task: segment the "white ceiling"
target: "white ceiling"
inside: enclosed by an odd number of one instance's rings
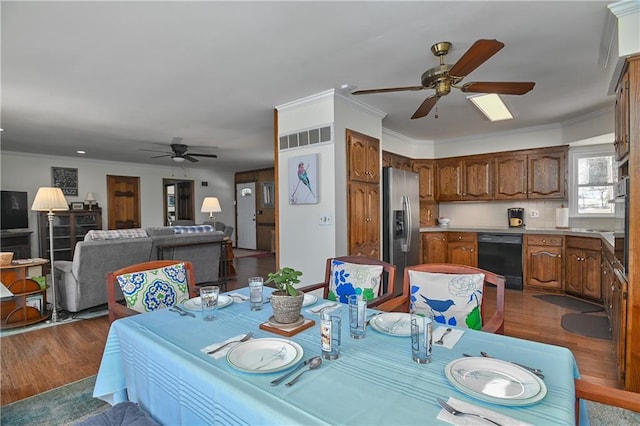
[[[195,152],[219,154],[219,159],[203,159],[194,166],[244,171],[273,165],[273,108],[347,83],[360,89],[419,85],[421,73],[439,62],[430,52],[431,44],[445,40],[454,44],[445,62],[453,63],[479,38],[496,38],[506,46],[463,81],[535,81],[537,86],[527,95],[503,97],[517,119],[491,124],[457,89],[438,102],[438,118],[409,119],[431,90],[356,96],[360,100],[387,114],[382,126],[416,140],[440,140],[557,123],[612,106],[614,99],[608,93],[611,76],[599,62],[600,45],[608,15],[607,1],[341,2],[17,2],[1,1],[2,150],[70,156],[82,148],[88,158],[170,165],[169,158],[151,159],[154,154],[139,149],[165,150],[176,135]]]

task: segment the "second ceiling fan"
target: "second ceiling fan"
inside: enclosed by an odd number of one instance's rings
[[[422,86],[412,86],[376,89],[360,90],[352,92],[353,95],[393,92],[400,91],[416,91],[430,89],[435,89],[435,94],[426,98],[410,118],[415,119],[425,117],[437,103],[440,98],[449,94],[452,87],[464,92],[506,94],[511,95],[522,95],[530,91],[535,86],[535,82],[470,82],[457,87],[457,84],[465,77],[503,48],[504,44],[498,40],[480,39],[473,44],[454,65],[444,64],[444,57],[448,52],[451,46],[450,42],[439,42],[430,47],[433,54],[440,58],[440,64],[423,72],[421,79]]]

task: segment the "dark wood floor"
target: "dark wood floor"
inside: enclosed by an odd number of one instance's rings
[[[0,393],[0,405],[4,405],[84,378],[97,373],[110,324],[105,316],[94,319],[84,320],[0,338],[0,366],[1,370]],[[507,290],[505,334],[516,337],[567,347],[573,351],[584,379],[616,388],[612,343],[610,341],[583,337],[563,330],[560,325],[561,316],[570,311],[532,297],[536,294]],[[233,261],[238,275],[229,281],[228,290],[244,287],[251,276],[265,276],[275,268],[275,256],[238,258]]]

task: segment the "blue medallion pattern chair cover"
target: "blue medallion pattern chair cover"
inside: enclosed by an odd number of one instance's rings
[[[141,263],[125,267],[107,274],[106,281],[108,300],[109,319],[111,323],[119,318],[168,307],[178,304],[198,295],[198,288],[196,287],[192,262],[184,262],[173,260],[155,260]],[[116,287],[120,288],[124,296],[124,304],[116,299]]]
[[[469,266],[453,264],[424,264],[406,267],[404,273],[402,295],[378,305],[378,309],[386,311],[395,311],[408,312],[413,308],[428,308],[433,311],[436,322],[460,327],[478,329],[487,332],[504,334],[504,300],[505,278],[492,272]],[[488,283],[495,286],[496,301],[492,305],[496,309],[490,312],[484,296]]]
[[[394,265],[376,259],[360,256],[345,256],[326,259],[325,281],[300,288],[304,293],[320,289],[324,289],[323,298],[346,303],[349,295],[354,294],[362,295],[368,302],[368,307],[374,307],[383,302],[393,298],[396,268]]]

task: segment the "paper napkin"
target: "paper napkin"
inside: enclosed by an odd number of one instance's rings
[[[452,328],[451,332],[446,335],[443,340],[443,344],[436,344],[434,343],[433,347],[443,347],[448,349],[452,349],[463,335],[465,331],[458,329]],[[439,326],[434,330],[433,335],[433,342],[436,342],[445,332],[447,328],[446,326]]]
[[[249,297],[245,295],[238,293],[232,293],[228,295],[234,300],[234,303],[243,303],[249,300]]]
[[[505,426],[510,425],[530,425],[530,424],[482,407],[460,400],[451,397],[447,402],[450,405],[454,408],[462,412],[478,414],[486,417],[496,422]],[[465,416],[461,415],[455,416],[442,409],[436,418],[451,424],[462,426],[484,424],[491,424],[482,420],[475,416]]]
[[[315,315],[319,315],[324,312],[329,312],[340,307],[340,303],[338,302],[334,302],[330,301],[313,307],[306,310],[306,312]]]
[[[228,342],[238,341],[243,338],[246,334],[242,334],[235,336],[228,339],[227,340],[214,343],[201,349],[201,353],[202,352],[206,354],[210,351],[214,350]],[[213,354],[208,355],[217,359],[226,356],[227,352],[237,344],[230,344]]]

